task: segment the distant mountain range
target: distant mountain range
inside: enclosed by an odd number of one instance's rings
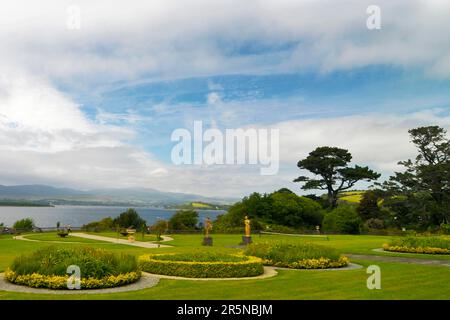
[[[33,201],[40,204],[65,205],[115,205],[126,206],[130,205],[137,206],[156,206],[161,207],[170,206],[192,202],[202,202],[212,204],[231,204],[239,200],[234,198],[224,198],[206,197],[198,195],[181,193],[166,192],[148,188],[101,189],[97,189],[85,191],[67,188],[61,188],[45,185],[24,185],[8,186],[0,185],[0,200],[14,200]]]

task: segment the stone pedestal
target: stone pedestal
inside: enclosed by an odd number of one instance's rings
[[[242,243],[240,244],[244,245],[247,245],[252,243],[252,240],[251,236],[244,236],[246,235],[242,236]]]
[[[213,238],[211,237],[204,237],[202,244],[202,245],[207,246],[212,246],[213,244]]]

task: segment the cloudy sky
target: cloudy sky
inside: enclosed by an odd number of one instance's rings
[[[0,184],[46,184],[84,189],[103,187],[143,187],[213,196],[241,196],[253,191],[268,192],[286,186],[298,192],[300,186],[291,182],[301,173],[296,166],[297,161],[319,145],[339,146],[350,150],[355,164],[368,165],[388,177],[397,167],[397,161],[415,156],[406,130],[417,126],[435,124],[450,128],[450,2],[443,0],[367,1],[363,0],[315,1],[311,0],[235,1],[160,0],[144,1],[15,1],[0,5]],[[192,165],[174,166],[170,156],[175,143],[169,139],[176,128],[192,129],[193,121],[203,121],[205,128],[272,128],[280,131],[280,169],[277,175],[261,176],[258,165]],[[381,10],[381,29],[369,30],[366,25],[367,6],[377,4]]]

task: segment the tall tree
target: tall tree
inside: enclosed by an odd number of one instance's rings
[[[406,168],[404,172],[395,172],[393,176],[383,185],[389,191],[406,195],[410,197],[417,197],[418,194],[428,194],[431,201],[427,207],[435,216],[434,223],[448,223],[450,219],[450,140],[446,136],[446,130],[438,126],[429,126],[412,129],[408,131],[411,137],[411,141],[417,148],[418,154],[414,160],[409,159],[398,163]]]
[[[370,181],[378,179],[381,175],[367,168],[356,165],[353,167],[348,166],[353,156],[347,150],[335,147],[319,147],[309,153],[308,157],[299,161],[297,165],[300,169],[307,170],[314,174],[314,178],[303,176],[298,177],[294,182],[300,182],[305,184],[301,187],[304,190],[318,189],[327,191],[328,201],[331,208],[336,208],[339,193],[343,191],[351,188],[359,181]]]

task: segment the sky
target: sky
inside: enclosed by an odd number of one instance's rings
[[[0,4],[0,185],[41,184],[82,189],[139,187],[219,197],[241,197],[253,192],[270,192],[285,186],[300,194],[300,185],[291,181],[304,173],[297,168],[297,162],[318,146],[335,146],[348,149],[353,155],[352,164],[367,165],[382,174],[381,181],[400,168],[396,162],[416,156],[407,129],[427,125],[438,125],[450,129],[450,2],[443,0],[380,0],[376,1],[354,0],[325,1],[319,0],[180,1],[170,0],[134,1],[68,1],[62,0],[33,2],[18,0]],[[205,128],[228,129],[279,129],[279,172],[274,175],[260,175],[260,165],[175,165],[170,156],[175,143],[170,136],[178,127],[192,130],[194,121],[202,121]],[[381,29],[367,29],[367,8],[375,3],[380,9]]]

